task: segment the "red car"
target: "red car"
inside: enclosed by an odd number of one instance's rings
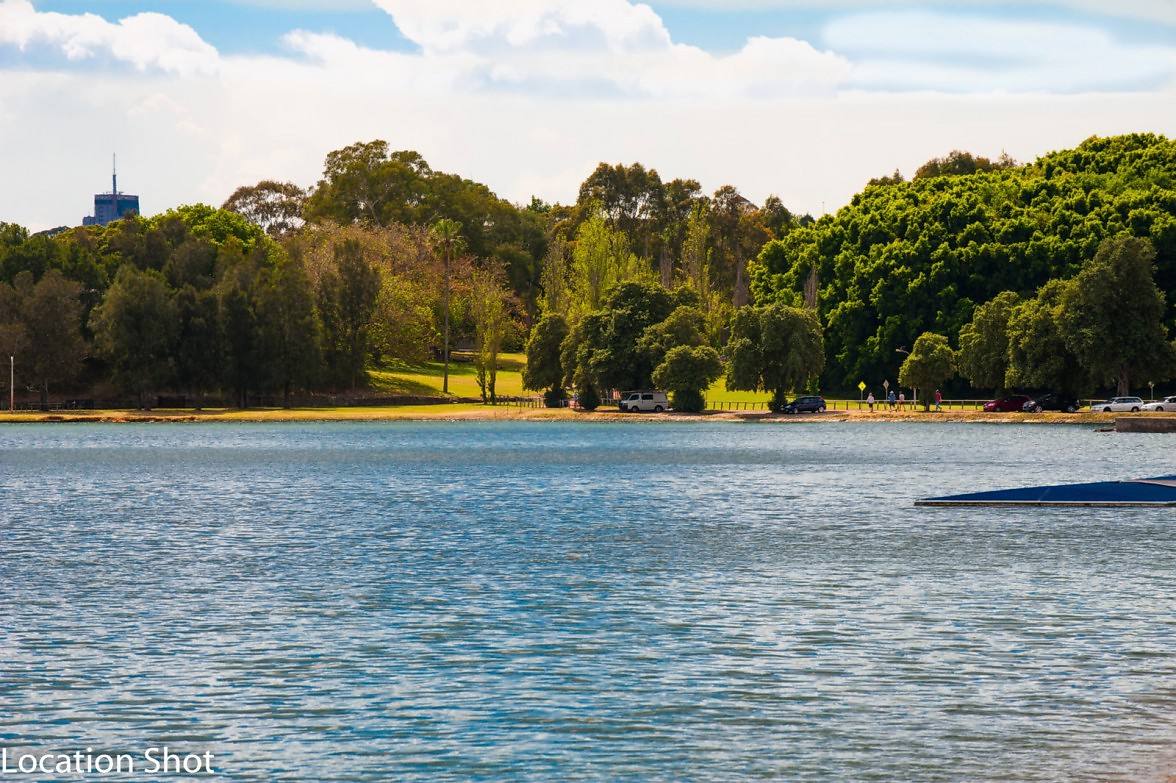
[[[1023,395],[1014,395],[1000,398],[985,403],[982,409],[986,412],[1022,412],[1025,404],[1031,401],[1030,397]]]

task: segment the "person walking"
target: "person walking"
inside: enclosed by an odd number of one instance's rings
[[[906,401],[905,392],[900,392],[898,398],[898,410],[902,413],[905,409],[905,405]]]
[[[942,412],[942,404],[943,396],[941,390],[937,388],[934,393],[935,404],[935,408],[936,412]]]
[[[872,414],[874,412],[875,398],[871,390],[867,397],[867,402],[869,410]]]
[[[895,410],[897,400],[895,392],[892,390],[890,390],[887,397],[887,400],[889,407],[892,411]]]

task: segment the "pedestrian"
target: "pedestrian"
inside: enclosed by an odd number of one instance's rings
[[[905,410],[905,405],[906,401],[905,392],[900,392],[898,398],[898,410],[901,412]]]
[[[936,412],[942,412],[942,404],[943,396],[941,391],[937,388],[934,393],[935,405]]]
[[[892,411],[896,408],[896,395],[894,391],[890,390],[887,396],[887,400],[889,407]]]
[[[876,400],[871,390],[867,397],[867,402],[869,410],[872,413],[874,409],[875,402]]]

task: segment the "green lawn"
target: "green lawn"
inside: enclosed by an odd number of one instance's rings
[[[430,362],[422,365],[413,365],[397,363],[369,369],[370,387],[373,391],[389,395],[442,396],[444,365],[440,362]],[[474,365],[467,355],[455,354],[450,364],[449,392],[451,396],[466,398],[480,398]],[[500,364],[496,382],[497,394],[501,396],[523,396],[521,371],[525,363],[525,355],[519,354],[500,354]]]
[[[370,369],[371,389],[381,394],[421,396],[441,396],[443,365],[439,362],[430,362],[422,365],[413,365],[398,363]],[[525,363],[525,355],[520,353],[501,354],[496,390],[500,396],[538,396],[535,392],[523,391],[521,374]],[[450,367],[450,394],[455,397],[480,398],[474,366],[468,355],[456,353]],[[707,403],[765,403],[772,397],[769,393],[727,391],[721,378],[706,393]]]

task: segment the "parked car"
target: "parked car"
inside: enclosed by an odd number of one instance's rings
[[[1023,412],[1033,412],[1040,413],[1044,411],[1057,411],[1069,413],[1074,413],[1079,410],[1080,404],[1076,399],[1063,395],[1052,393],[1043,393],[1026,402],[1022,408]]]
[[[821,396],[803,396],[783,405],[782,412],[791,414],[807,412],[822,413],[826,411],[826,402]]]
[[[660,413],[670,408],[666,392],[656,391],[635,391],[624,393],[619,402],[619,411],[624,412],[653,412]]]
[[[1166,412],[1176,412],[1176,396],[1169,396],[1161,400],[1147,403],[1145,403],[1141,408],[1142,411]]]
[[[1139,412],[1144,404],[1143,400],[1138,397],[1116,397],[1103,402],[1097,402],[1091,405],[1091,410],[1101,412]]]
[[[1032,401],[1028,396],[1022,395],[1013,395],[999,398],[985,403],[982,409],[986,412],[1023,412],[1025,404]]]

